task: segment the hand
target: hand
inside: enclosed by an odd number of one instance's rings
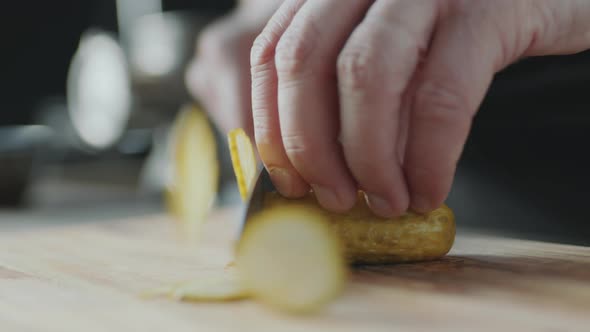
[[[279,191],[287,197],[303,196],[311,186],[323,207],[335,211],[346,211],[355,203],[357,188],[365,191],[369,205],[376,214],[386,217],[402,214],[409,208],[419,212],[427,212],[440,206],[448,195],[457,163],[470,129],[472,120],[496,72],[521,57],[578,52],[590,47],[590,2],[586,0],[354,0],[287,0],[275,14],[255,42],[251,52],[252,96],[255,135],[260,155]]]
[[[185,78],[187,86],[193,97],[200,102],[210,115],[218,127],[224,132],[240,127],[252,134],[251,98],[249,60],[250,49],[256,37],[262,30],[274,11],[278,8],[283,0],[242,0],[235,11],[213,23],[200,33],[195,57],[189,66]]]

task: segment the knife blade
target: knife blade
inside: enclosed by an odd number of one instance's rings
[[[259,212],[263,210],[264,198],[266,193],[275,191],[276,189],[272,182],[269,174],[267,170],[263,167],[261,167],[254,186],[250,194],[244,211],[241,217],[239,225],[239,238],[242,234],[247,222],[250,218],[252,216]]]

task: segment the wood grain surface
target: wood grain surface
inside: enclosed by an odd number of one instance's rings
[[[169,219],[164,216],[61,225],[42,225],[3,229],[0,221],[0,331],[175,331],[520,331],[590,331],[590,248],[525,241],[460,233],[451,254],[442,260],[423,263],[386,266],[356,267],[344,294],[321,313],[307,317],[294,317],[275,312],[252,301],[225,303],[178,303],[163,299],[142,299],[139,293],[168,283],[198,278],[218,271],[231,261],[231,243],[235,236],[237,211],[225,210],[215,213],[208,224],[202,244],[199,248],[182,241]]]

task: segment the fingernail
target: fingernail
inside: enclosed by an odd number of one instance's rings
[[[293,185],[294,177],[292,173],[286,169],[282,168],[272,168],[269,170],[269,174],[273,183],[278,191],[284,196],[289,197],[293,195],[293,189],[294,183]]]
[[[388,218],[393,217],[395,213],[389,201],[378,195],[372,194],[367,194],[367,202],[372,211],[376,214],[381,217]]]
[[[341,202],[334,190],[331,189],[324,186],[311,184],[311,186],[319,202],[326,208],[330,210],[338,212],[343,211],[343,207]]]
[[[425,196],[419,194],[417,195],[412,196],[412,201],[411,203],[412,207],[416,212],[421,213],[425,213],[430,212],[431,209],[429,201]]]

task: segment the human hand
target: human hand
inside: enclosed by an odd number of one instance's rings
[[[386,217],[398,215],[409,209],[426,213],[442,204],[450,190],[456,166],[469,132],[472,120],[496,72],[522,57],[543,55],[576,53],[590,47],[590,2],[586,0],[368,0],[349,1],[333,0],[286,0],[256,40],[251,53],[252,95],[254,130],[259,153],[280,193],[288,197],[303,196],[311,186],[322,206],[332,211],[346,211],[355,203],[357,188],[365,191],[369,205],[376,214]]]
[[[240,127],[245,129],[249,134],[253,134],[252,129],[250,77],[249,62],[250,49],[256,37],[262,30],[274,11],[278,8],[283,0],[243,0],[233,12],[209,25],[199,35],[195,57],[189,66],[185,78],[186,84],[192,96],[202,104],[218,127],[224,132]]]

